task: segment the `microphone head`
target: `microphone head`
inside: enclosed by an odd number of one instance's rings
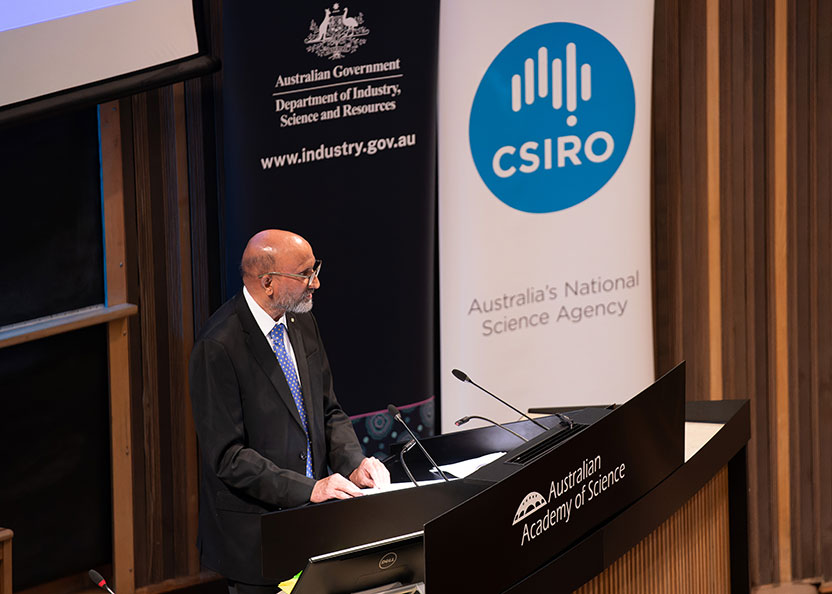
[[[398,408],[394,405],[393,404],[389,404],[387,408],[389,414],[395,418],[399,417],[400,416],[400,412]]]
[[[88,574],[92,582],[98,586],[103,587],[106,582],[102,575],[94,569],[90,569]]]
[[[459,380],[463,382],[469,382],[470,378],[462,371],[458,369],[453,369],[452,374]]]
[[[460,426],[470,421],[471,417],[469,416],[465,416],[455,421],[455,426]]]

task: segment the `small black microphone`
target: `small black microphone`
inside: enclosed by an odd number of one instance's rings
[[[477,415],[469,415],[462,418],[454,422],[456,426],[460,426],[466,423],[472,419],[479,419],[490,423],[512,434],[520,439],[525,442],[529,440],[522,436],[511,429],[497,422],[485,417]]]
[[[110,594],[115,594],[113,590],[107,585],[106,581],[100,573],[93,569],[90,569],[88,574],[92,582],[96,584],[99,587],[105,590]]]
[[[398,408],[392,404],[388,404],[388,410],[389,414],[403,425],[416,443],[420,448],[430,463],[436,468],[440,475],[445,481],[449,482],[450,481],[424,447],[421,442],[415,434],[404,421]]]
[[[453,368],[452,373],[456,378],[465,383],[465,382],[470,383],[476,387],[494,398],[503,404],[527,419],[533,422],[533,423],[548,432],[548,428],[521,411],[484,388],[475,383],[469,376],[460,370]]]

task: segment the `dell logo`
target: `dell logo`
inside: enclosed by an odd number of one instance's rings
[[[379,562],[378,567],[383,570],[387,569],[393,566],[397,561],[397,554],[394,552],[390,552],[383,556]]]
[[[472,106],[469,127],[469,139],[473,158],[481,178],[495,196],[508,205],[519,210],[536,213],[553,212],[574,206],[592,196],[615,174],[629,147],[635,121],[635,96],[632,78],[623,57],[607,39],[587,27],[570,23],[550,23],[530,29],[513,40],[495,58],[482,78]]]

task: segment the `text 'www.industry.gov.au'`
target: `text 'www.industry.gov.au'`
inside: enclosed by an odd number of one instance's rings
[[[363,155],[373,155],[389,149],[399,149],[414,146],[416,142],[416,133],[351,142],[347,141],[334,145],[326,145],[322,144],[316,148],[304,148],[296,152],[270,156],[260,158],[262,170],[284,167],[330,159],[345,157],[359,157]]]

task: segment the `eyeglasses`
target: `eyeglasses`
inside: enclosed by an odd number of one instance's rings
[[[312,272],[308,274],[302,274],[278,272],[266,272],[258,275],[258,279],[268,275],[273,275],[282,276],[305,280],[307,282],[307,286],[311,286],[315,278],[319,277],[320,270],[322,266],[322,260],[316,260],[312,269]]]

